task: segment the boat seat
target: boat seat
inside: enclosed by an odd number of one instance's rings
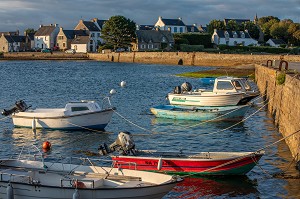
[[[126,182],[122,184],[117,186],[117,187],[121,188],[132,187],[139,187],[144,186],[144,183],[140,181],[128,181],[130,182]]]

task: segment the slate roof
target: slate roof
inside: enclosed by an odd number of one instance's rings
[[[166,25],[175,26],[185,26],[185,25],[182,20],[178,19],[167,19],[161,18],[162,22]]]
[[[88,36],[88,35],[85,30],[63,30],[63,32],[65,35],[67,39],[74,39],[75,37],[75,35],[80,36]]]
[[[138,29],[141,30],[154,30],[155,29],[154,25],[138,25]]]
[[[241,24],[246,22],[250,22],[250,19],[225,19],[227,18],[224,19],[225,25],[229,23],[228,22],[231,20],[234,21],[238,24]]]
[[[51,34],[55,29],[57,27],[53,26],[44,26],[40,27],[37,31],[34,36],[44,36],[51,35]]]
[[[186,25],[187,31],[188,32],[200,32],[198,28],[199,27],[197,27],[193,25]]]
[[[104,24],[107,20],[97,20],[96,23],[98,24],[101,29],[102,29]]]
[[[242,38],[241,36],[243,32],[245,34],[245,38],[251,38],[248,32],[245,31],[227,31],[228,32],[229,36],[229,38],[234,38],[233,36],[235,32],[237,33],[237,38]],[[217,30],[217,33],[220,38],[225,38],[225,33],[226,31],[222,30]]]
[[[72,40],[71,44],[88,44],[90,40],[89,37],[90,36],[78,36]]]
[[[0,32],[0,37],[2,34],[7,35],[19,35],[19,31],[11,31],[9,32]]]
[[[4,35],[5,39],[9,42],[7,43],[22,42],[26,42],[26,37],[25,36],[11,35]]]
[[[281,39],[271,39],[269,40],[273,41],[274,44],[278,45],[283,44],[287,44]]]
[[[161,43],[164,36],[169,43],[174,43],[174,39],[170,31],[162,30],[137,30],[136,32],[137,38],[139,42],[144,42],[149,43],[150,41],[154,43]]]
[[[87,28],[89,31],[100,31],[100,30],[96,25],[94,22],[90,21],[83,21],[83,23]]]

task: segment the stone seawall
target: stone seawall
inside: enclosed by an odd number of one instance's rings
[[[255,65],[255,78],[258,86],[262,95],[265,95],[268,102],[268,110],[272,115],[277,126],[283,137],[288,136],[297,131],[300,130],[300,84],[299,75],[291,74],[286,75],[285,83],[281,85],[278,84],[276,80],[277,76],[281,74],[282,72],[275,69],[260,65]],[[293,156],[300,162],[300,155],[297,154],[300,152],[300,132],[285,140]]]
[[[51,54],[52,53],[33,52],[21,52],[5,53],[4,52],[2,56],[0,56],[0,60],[87,60],[88,58],[87,54],[83,53],[69,54],[62,52],[56,52],[56,51]]]
[[[89,53],[88,56],[90,59],[95,60],[111,62],[121,62],[138,63],[161,64],[173,65],[202,66],[232,66],[249,65],[265,63],[269,60],[279,60],[280,58],[284,58],[284,60],[291,62],[300,62],[300,55],[284,55],[286,56],[278,55],[253,55],[231,54],[217,54],[198,52],[193,53],[183,52],[123,52],[121,53],[108,53],[104,54],[98,53]]]

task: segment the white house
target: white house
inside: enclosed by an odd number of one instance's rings
[[[215,29],[213,34],[212,37],[212,43],[216,44],[217,45],[226,45],[230,46],[243,45],[243,46],[256,45],[258,44],[258,41],[252,38],[251,37],[246,29],[246,31],[233,31],[225,30],[227,31],[221,30],[219,30]]]
[[[104,42],[102,38],[100,37],[102,28],[106,20],[99,20],[96,18],[95,18],[90,21],[86,21],[80,20],[79,22],[74,29],[75,30],[86,30],[89,35],[90,40],[88,48],[89,53],[90,52],[95,52],[97,51],[100,44]]]
[[[88,51],[90,39],[89,36],[77,36],[72,40],[71,45],[71,49],[75,49],[76,52],[87,53]]]
[[[56,40],[59,30],[58,24],[49,24],[51,25],[47,26],[40,25],[40,27],[34,35],[34,42],[35,48],[43,49],[48,48],[53,48],[56,44]]]
[[[286,43],[281,39],[271,39],[273,38],[269,39],[266,43],[273,47],[280,47],[280,45],[286,45]]]
[[[161,30],[167,30],[171,32],[172,33],[186,33],[187,31],[187,30],[186,26],[182,20],[182,18],[174,19],[165,19],[160,16],[159,16],[158,20],[155,25],[155,27],[160,29]]]

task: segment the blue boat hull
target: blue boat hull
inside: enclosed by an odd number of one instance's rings
[[[162,118],[176,119],[183,120],[193,120],[204,121],[211,120],[215,121],[226,120],[238,120],[242,119],[249,107],[249,105],[234,106],[216,107],[201,107],[187,106],[165,105],[160,105],[150,109],[153,114],[157,117]]]

